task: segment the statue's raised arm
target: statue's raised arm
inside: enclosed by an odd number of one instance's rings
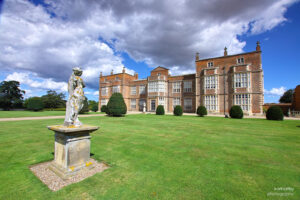
[[[68,84],[68,91],[69,95],[68,100],[66,106],[66,114],[64,124],[66,126],[75,126],[77,127],[82,125],[78,118],[78,115],[83,106],[83,103],[85,99],[83,89],[85,86],[83,81],[81,77],[82,73],[81,69],[77,67],[75,67],[71,76],[70,77]]]

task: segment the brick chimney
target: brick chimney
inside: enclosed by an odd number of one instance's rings
[[[225,47],[224,50],[224,56],[227,56],[228,55],[227,51],[227,47]]]
[[[258,40],[257,42],[256,45],[257,43],[256,50],[257,51],[261,51],[260,42]]]
[[[138,73],[135,73],[134,76],[137,81],[138,79]]]
[[[196,52],[195,62],[196,61],[200,60],[199,59],[199,52]]]
[[[113,75],[113,68],[111,71],[111,75]]]
[[[122,73],[125,73],[125,67],[123,67]]]
[[[101,71],[100,73],[100,77],[102,77],[103,76]]]

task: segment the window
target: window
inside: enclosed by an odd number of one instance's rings
[[[136,86],[132,86],[131,89],[131,95],[136,95]]]
[[[178,106],[176,105],[181,105],[180,98],[173,98],[173,107]]]
[[[141,85],[140,87],[139,85],[139,94],[145,94],[146,92],[146,86],[145,85]]]
[[[213,67],[213,62],[208,62],[207,65],[209,67]]]
[[[101,99],[100,103],[101,101],[101,107],[103,105],[107,105],[107,99]]]
[[[119,77],[115,77],[115,80],[118,81],[120,80]]]
[[[237,61],[238,64],[244,64],[244,58],[242,57],[240,58],[238,58]]]
[[[102,89],[101,87],[101,95],[105,96],[108,95],[108,88],[107,87],[103,87]]]
[[[113,86],[112,94],[113,93],[119,93],[120,91],[120,86]]]
[[[236,94],[238,95],[234,95],[234,105],[238,105],[241,106],[241,107],[243,111],[248,111],[250,108],[250,94]]]
[[[239,88],[249,87],[250,85],[250,74],[248,73],[238,73],[234,74],[234,87]]]
[[[131,100],[130,104],[132,109],[135,109],[136,107],[136,99],[131,99]]]
[[[173,89],[173,93],[180,93],[181,89],[181,82],[174,82],[172,83]]]
[[[165,103],[165,98],[163,97],[159,97],[158,101],[158,105],[163,105],[164,107]]]
[[[148,85],[148,92],[165,92],[165,82],[163,81],[156,81],[154,82],[149,82]]]
[[[192,81],[184,81],[184,92],[192,92]]]
[[[159,76],[162,74],[160,73],[156,74]]]
[[[190,98],[185,98],[184,101],[184,110],[192,110],[192,99]]]
[[[217,96],[213,95],[208,95],[204,97],[204,104],[207,110],[210,111],[216,111],[218,107],[217,107],[218,105]]]
[[[208,89],[212,89],[217,88],[217,76],[206,76],[204,79],[205,88]]]

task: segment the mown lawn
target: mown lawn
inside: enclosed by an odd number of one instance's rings
[[[269,121],[262,119],[244,119],[240,120],[211,117],[200,118],[193,116],[181,116],[129,115],[123,118],[101,117],[80,118],[83,123],[100,126],[99,130],[92,134],[92,148],[93,158],[110,164],[112,168],[78,183],[66,187],[56,192],[52,192],[35,177],[28,168],[31,165],[53,159],[54,133],[46,129],[47,125],[61,124],[63,119],[7,122],[0,122],[0,199],[163,199],[278,199],[278,196],[267,196],[271,192],[275,193],[274,188],[293,188],[292,196],[282,197],[280,199],[300,199],[300,121],[287,120],[283,121]]]
[[[38,112],[23,110],[25,111],[0,111],[0,118],[9,118],[26,117],[33,117],[50,116],[61,116],[65,115],[65,111],[38,111]],[[93,112],[89,112],[87,113],[84,114],[103,114],[105,113]]]

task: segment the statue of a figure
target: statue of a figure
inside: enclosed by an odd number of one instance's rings
[[[85,86],[83,81],[81,77],[80,76],[82,75],[82,71],[79,67],[75,67],[71,76],[68,83],[68,91],[69,95],[68,100],[66,104],[66,114],[64,124],[66,126],[72,126],[72,125],[76,126],[80,126],[83,124],[78,120],[78,115],[80,111],[83,107],[83,105],[85,98],[84,94],[83,89]]]
[[[144,101],[143,106],[143,113],[146,113],[146,103]]]

